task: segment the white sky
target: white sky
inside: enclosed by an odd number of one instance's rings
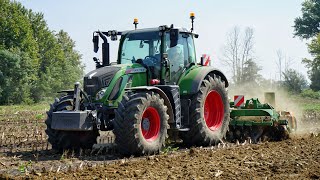
[[[293,38],[293,31],[294,19],[301,15],[301,4],[303,0],[224,0],[193,1],[189,0],[163,0],[159,1],[147,0],[133,1],[125,0],[121,1],[99,0],[83,1],[85,0],[70,0],[66,1],[60,0],[51,1],[19,0],[24,6],[38,12],[42,12],[51,30],[59,31],[61,29],[69,33],[72,39],[76,41],[76,48],[83,56],[82,60],[86,67],[86,72],[93,70],[95,65],[92,59],[94,55],[92,41],[92,32],[99,29],[105,31],[114,29],[119,30],[124,30],[133,29],[133,18],[139,18],[139,28],[155,27],[166,24],[168,25],[173,24],[176,26],[190,28],[189,12],[195,12],[196,17],[195,22],[195,31],[200,35],[196,42],[198,58],[205,53],[210,54],[213,60],[213,65],[225,72],[231,79],[228,67],[221,65],[222,52],[222,48],[226,39],[226,34],[235,26],[239,26],[243,31],[246,26],[254,28],[255,56],[258,63],[263,69],[260,73],[267,79],[274,79],[279,76],[276,64],[277,56],[276,52],[279,48],[287,57],[293,59],[292,67],[307,76],[307,71],[301,63],[301,58],[310,57],[307,50],[306,41],[302,41],[298,38]],[[111,43],[111,58],[115,61],[117,50],[114,43]]]

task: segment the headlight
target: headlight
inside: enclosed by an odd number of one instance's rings
[[[108,88],[103,88],[105,89],[101,89],[96,95],[96,100],[99,100],[103,98],[107,89]]]

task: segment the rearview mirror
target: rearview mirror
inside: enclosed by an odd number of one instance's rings
[[[177,29],[171,29],[170,32],[170,48],[176,46],[178,44],[179,30]]]
[[[94,35],[93,38],[92,42],[93,41],[94,48],[94,52],[97,53],[99,48],[99,36],[98,35]]]

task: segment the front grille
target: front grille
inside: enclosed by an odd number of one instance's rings
[[[97,77],[92,77],[94,78],[89,79],[85,77],[84,80],[84,91],[89,95],[94,96],[99,89],[99,85],[98,81],[99,82]]]
[[[101,82],[100,82],[102,86],[106,87],[109,86],[110,83],[114,76],[114,72],[110,72],[108,73],[107,73],[101,78]]]
[[[84,77],[84,89],[87,94],[93,96],[98,92],[101,88],[109,86],[109,85],[117,71],[121,69],[118,67],[107,66],[96,70],[89,73]]]

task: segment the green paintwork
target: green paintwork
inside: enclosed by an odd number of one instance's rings
[[[271,109],[235,109],[231,111],[230,116],[231,118],[239,116],[264,116],[277,117],[277,112],[275,110]]]
[[[272,126],[275,124],[286,125],[285,122],[287,120],[280,120],[280,114],[269,104],[263,104],[257,99],[259,98],[252,98],[248,100],[247,100],[244,106],[242,107],[237,107],[237,109],[236,110],[234,106],[234,102],[230,102],[230,106],[235,109],[231,109],[230,116],[231,120],[230,125],[241,126]]]
[[[133,76],[132,83],[132,87],[143,86],[150,85],[148,84],[147,83],[147,73],[145,72],[143,73],[136,73],[132,74]],[[133,63],[132,68],[145,68],[140,64],[134,64]]]
[[[122,95],[124,94],[124,89],[127,87],[131,87],[146,86],[151,85],[147,81],[147,74],[146,72],[136,73],[130,73],[128,74],[127,70],[130,69],[141,68],[145,68],[141,65],[136,63],[134,64],[129,64],[113,65],[121,68],[115,75],[111,81],[108,87],[106,87],[106,91],[104,97],[97,101],[93,101],[95,102],[99,102],[111,108],[116,108],[118,104],[122,99]],[[196,65],[195,65],[188,69],[182,74],[178,84],[180,88],[180,94],[188,94],[191,90],[191,85],[193,82],[198,73],[201,73],[201,70],[207,67]],[[109,100],[108,98],[112,91],[119,78],[123,77],[121,78],[123,78],[120,88],[121,93],[119,93],[119,96],[114,100]],[[132,76],[132,81],[128,83],[129,77]]]
[[[232,120],[231,122],[230,120],[230,125],[235,126],[273,126],[274,122],[272,121],[257,122],[251,121],[244,121]]]
[[[184,73],[182,75],[180,79],[179,80],[178,84],[180,88],[180,94],[182,95],[189,94],[189,93],[191,90],[191,86],[195,79],[198,73],[201,73],[202,68],[206,68],[204,66],[194,65]]]
[[[142,65],[138,64],[123,64],[119,65],[113,65],[121,68],[115,75],[111,81],[108,87],[106,87],[106,91],[103,98],[94,102],[102,103],[106,106],[110,108],[116,108],[121,100],[124,93],[124,89],[127,87],[146,86],[147,84],[147,77],[146,72],[136,72],[132,73],[127,70],[141,69],[145,69]],[[121,92],[115,100],[109,100],[108,98],[117,82],[121,77],[123,78],[120,87],[119,91]],[[128,81],[130,77],[132,77],[132,79],[129,83]]]

